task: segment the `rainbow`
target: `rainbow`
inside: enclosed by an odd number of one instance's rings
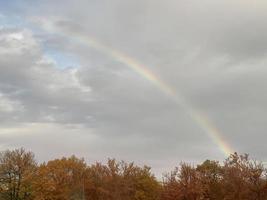
[[[159,77],[151,71],[146,66],[129,56],[115,49],[109,47],[100,42],[96,39],[87,35],[79,34],[81,33],[67,31],[67,33],[62,34],[62,31],[60,34],[67,38],[71,38],[70,37],[81,44],[89,46],[119,62],[130,68],[137,73],[142,77],[147,80],[153,84],[163,92],[167,95],[171,97],[192,119],[211,139],[218,147],[225,156],[228,156],[235,151],[230,146],[223,137],[223,135],[216,127],[207,116],[196,109],[187,101],[182,94],[166,83]],[[59,31],[56,32],[59,33]]]

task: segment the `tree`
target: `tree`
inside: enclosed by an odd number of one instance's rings
[[[235,153],[230,155],[222,165],[217,161],[207,160],[196,166],[191,165],[186,163],[182,163],[172,171],[164,176],[162,182],[159,182],[151,172],[150,167],[146,166],[140,167],[133,163],[119,162],[114,159],[109,159],[107,164],[96,163],[88,166],[85,161],[74,156],[53,160],[37,165],[32,152],[28,152],[21,148],[12,151],[8,150],[0,153],[0,200],[108,200],[214,200],[267,200],[267,174],[266,170],[261,163],[251,159],[247,154],[241,155]]]
[[[134,163],[118,162],[114,159],[109,159],[107,165],[102,165],[101,163],[97,163],[88,168],[88,179],[90,183],[86,188],[86,194],[88,199],[101,200],[157,200],[159,197],[160,185],[157,181],[153,174],[150,172],[150,168],[146,166],[142,167],[135,166]]]
[[[250,159],[248,154],[240,155],[234,153],[226,160],[223,169],[223,184],[225,192],[225,199],[248,200],[260,200],[267,199],[267,193],[266,170],[264,169],[262,164]]]
[[[178,168],[175,168],[175,170],[168,173],[164,174],[163,179],[163,186],[161,195],[161,199],[164,200],[178,200],[180,195],[180,190],[179,192],[180,184],[178,178]]]
[[[223,199],[223,192],[222,187],[223,189],[222,182],[222,168],[217,161],[206,160],[206,161],[202,163],[203,164],[197,166],[196,171],[197,169],[199,184],[198,182],[201,192],[201,197],[204,199],[215,200],[219,200]]]
[[[86,164],[83,159],[79,159],[74,156],[68,158],[63,157],[62,159],[56,159],[40,165],[37,172],[38,177],[35,182],[34,185],[36,200],[67,200],[82,199],[83,195],[84,180],[86,179],[85,174],[86,168]]]
[[[200,199],[201,193],[201,189],[199,184],[198,175],[196,169],[192,166],[188,164],[184,163],[181,163],[179,167],[178,167],[173,171],[172,171],[170,175],[166,175],[163,183],[163,187],[164,191],[162,197],[162,199],[171,200],[196,200]]]
[[[22,148],[18,149],[12,151],[8,150],[0,153],[0,189],[1,193],[0,195],[0,199],[7,200],[28,200],[33,198],[32,183],[35,177],[35,173],[37,165],[32,152],[27,152]]]

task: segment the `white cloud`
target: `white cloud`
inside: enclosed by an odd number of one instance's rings
[[[6,29],[2,28],[0,31],[0,44],[1,42],[0,50],[0,54],[3,55],[20,55],[24,53],[26,51],[30,51],[33,49],[35,49],[36,51],[37,43],[32,36],[32,35],[31,31],[27,30],[19,30],[13,29],[15,30]]]
[[[2,94],[1,92],[0,95],[0,112],[9,113],[21,111],[23,111],[24,107],[23,106],[20,102],[15,100],[15,101],[10,99]]]

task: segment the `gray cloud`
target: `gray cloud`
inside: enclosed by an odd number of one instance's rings
[[[141,77],[134,71],[100,50],[80,41],[78,37],[95,37],[102,43],[139,61],[182,94],[193,107],[207,114],[232,146],[238,151],[247,152],[261,159],[266,159],[264,142],[266,125],[265,112],[267,108],[266,101],[266,58],[266,4],[262,1],[200,1],[126,1],[117,0],[113,1],[64,1],[64,6],[59,6],[63,1],[33,1],[29,7],[20,5],[21,11],[15,14],[25,18],[28,26],[12,28],[2,27],[0,34],[0,118],[3,130],[11,129],[12,134],[1,135],[2,146],[9,147],[22,145],[33,149],[40,155],[40,159],[48,159],[51,152],[56,156],[66,151],[93,159],[100,160],[108,156],[152,164],[157,172],[163,171],[182,159],[187,161],[200,160],[208,157],[219,159],[224,157],[210,138],[186,113],[182,107],[178,105],[150,82]],[[77,65],[61,70],[56,61],[49,57],[49,51],[71,55],[78,60]],[[17,136],[12,128],[19,132],[21,126],[26,126],[31,134]],[[51,147],[46,154],[42,149],[50,143]],[[47,134],[43,129],[49,125]],[[68,130],[70,125],[76,127]]]

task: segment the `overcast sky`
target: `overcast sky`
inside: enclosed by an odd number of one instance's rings
[[[207,158],[220,160],[226,158],[220,147],[188,114],[185,109],[154,84],[122,62],[115,59],[107,52],[96,45],[91,44],[87,40],[94,38],[109,49],[120,52],[139,63],[170,86],[186,100],[187,104],[205,114],[213,125],[219,130],[226,143],[236,151],[242,153],[249,153],[252,157],[262,160],[267,160],[266,130],[267,126],[267,56],[267,4],[265,0],[126,0],[13,0],[6,1],[0,0],[0,150],[21,147],[34,151],[38,160],[43,161],[57,157],[74,154],[85,158],[88,162],[103,161],[110,157],[152,166],[155,173],[160,173],[170,169],[182,161],[199,162]]]

